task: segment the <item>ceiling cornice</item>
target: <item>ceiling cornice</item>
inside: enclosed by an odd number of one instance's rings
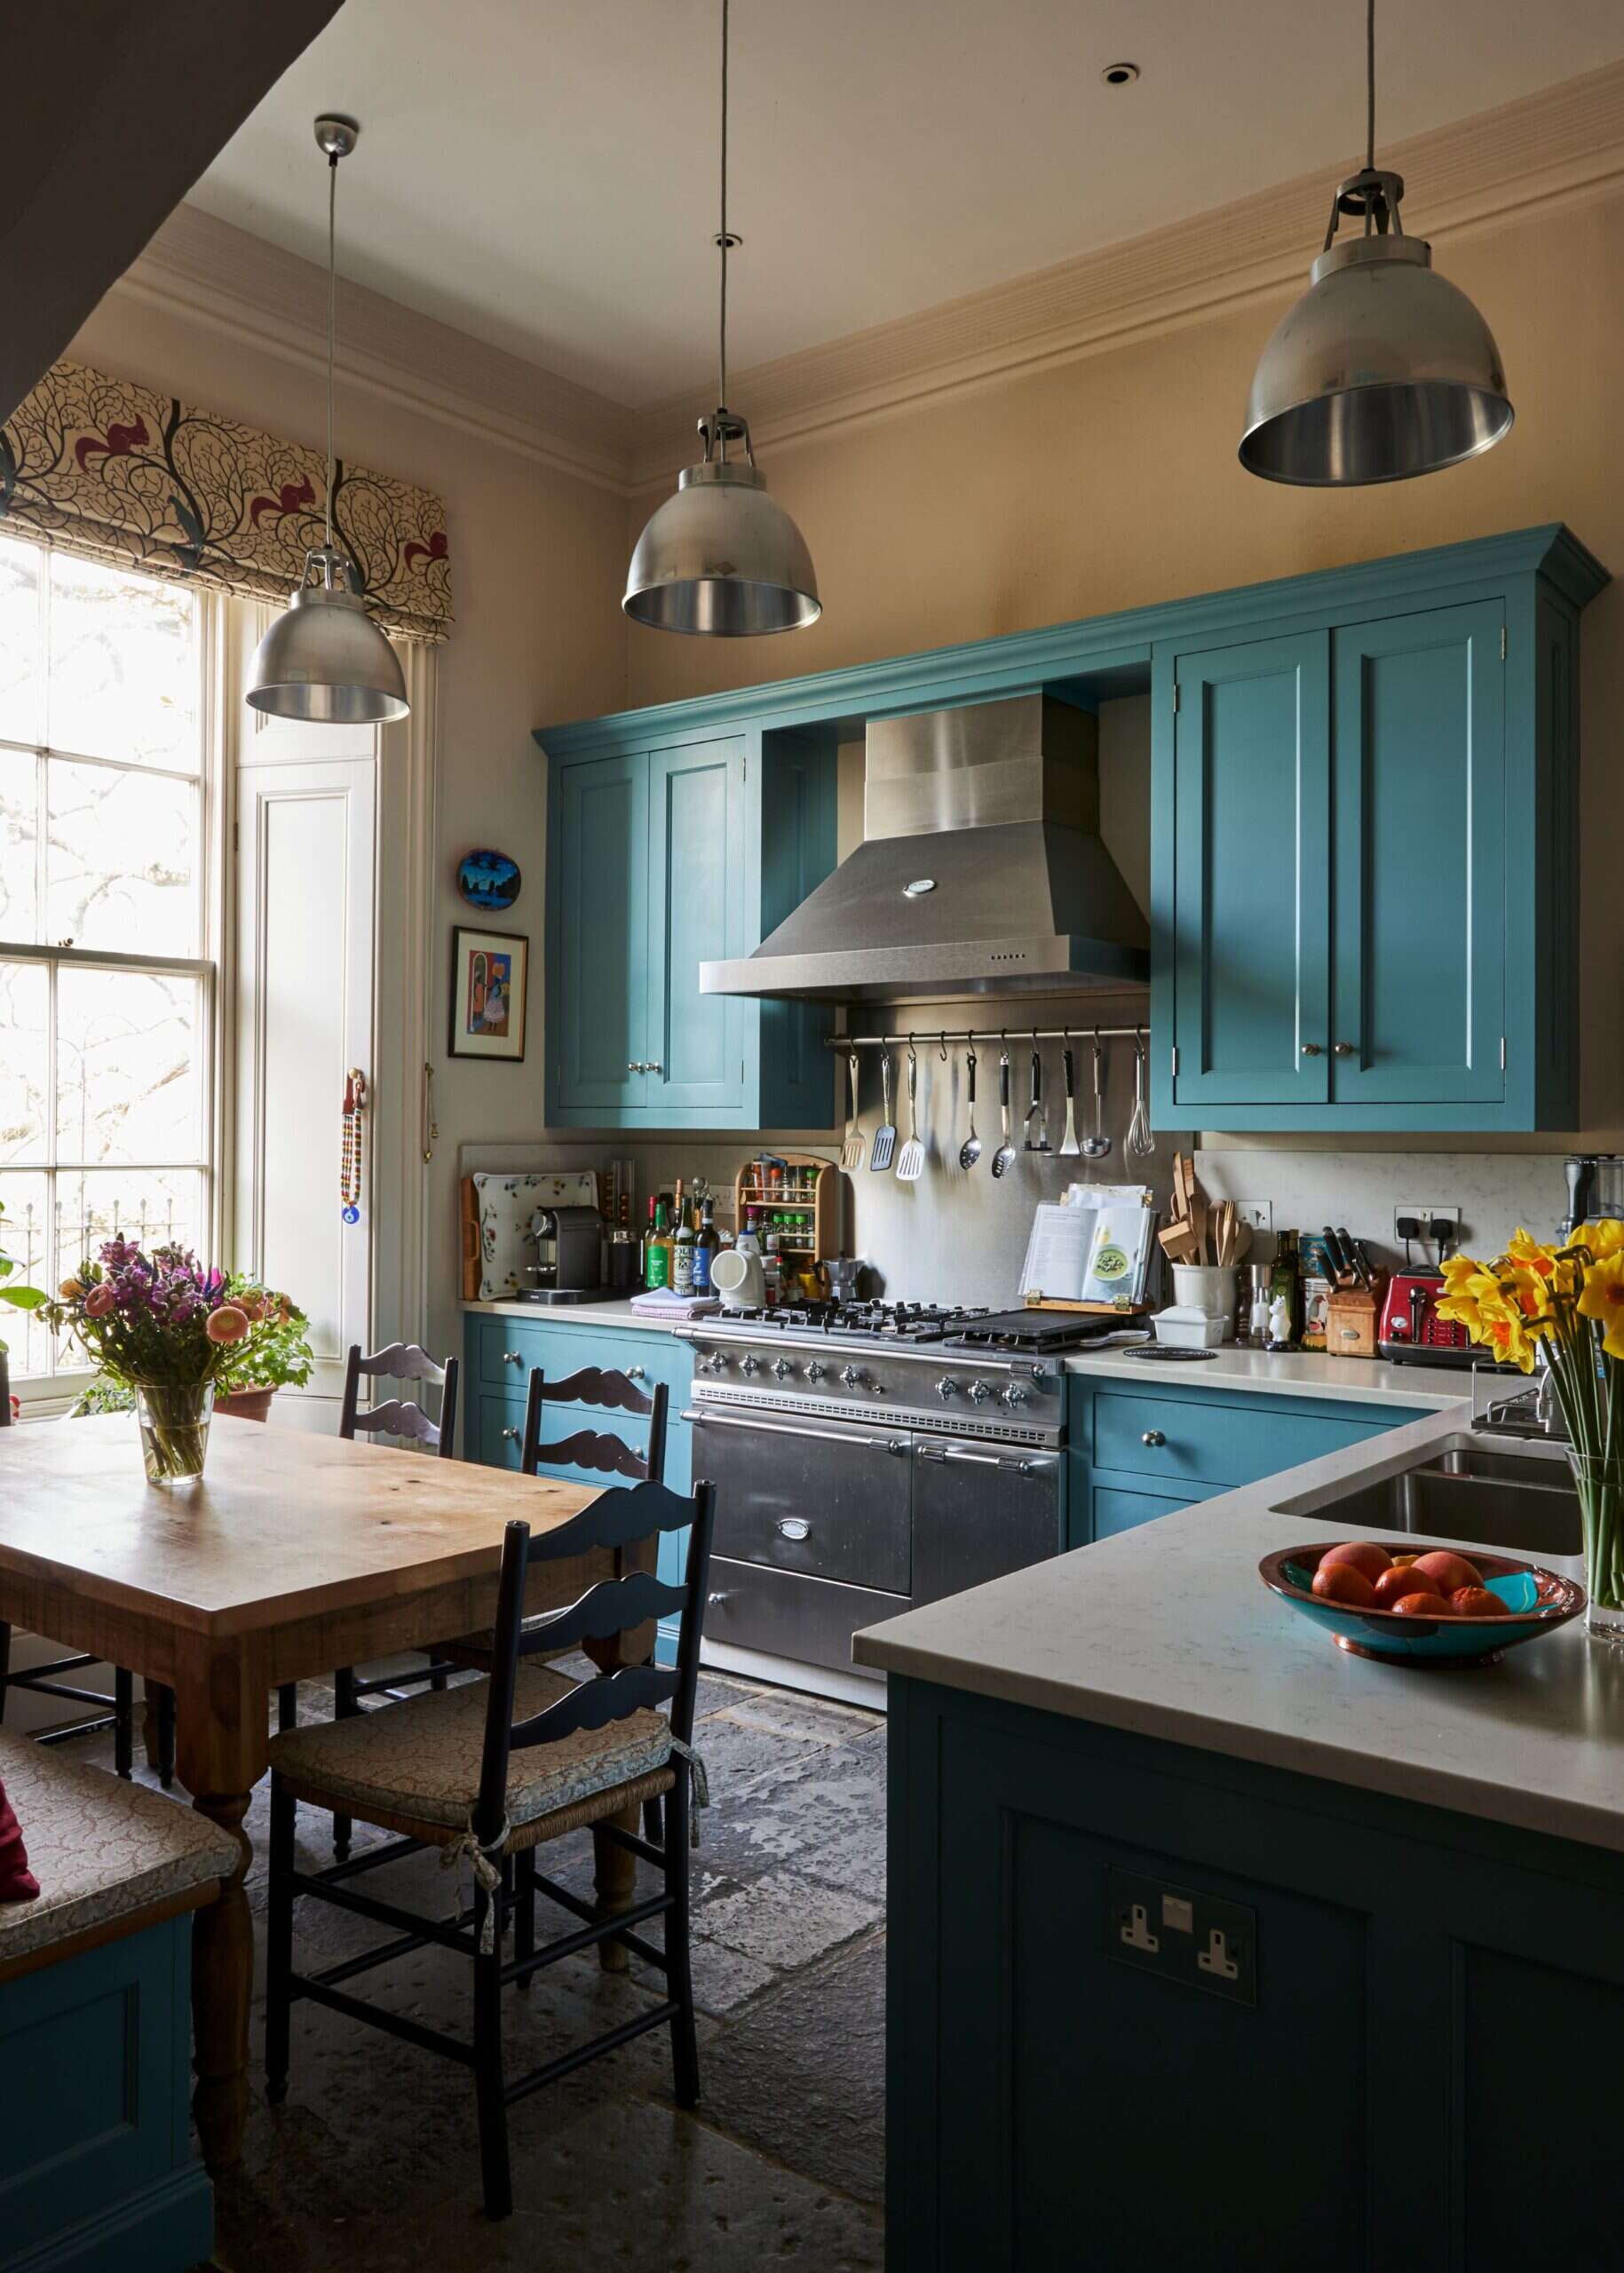
[[[1362,161],[1329,156],[1322,168],[1271,189],[1007,282],[738,374],[729,393],[749,417],[755,443],[770,447],[1044,364],[1079,358],[1306,280],[1309,262],[1322,242],[1333,184]],[[1382,150],[1382,162],[1405,174],[1414,228],[1432,240],[1560,198],[1592,194],[1624,178],[1624,65],[1620,63]],[[662,482],[691,455],[696,403],[690,393],[635,415],[634,477],[639,488]]]
[[[1032,368],[1082,357],[1302,282],[1324,231],[1332,183],[1359,162],[1351,155],[1277,187],[989,289],[739,373],[732,392],[749,411],[757,443],[772,447]],[[691,455],[699,401],[692,392],[638,412],[353,282],[343,285],[340,364],[347,381],[572,476],[627,495],[665,482]],[[1434,240],[1624,184],[1624,62],[1382,149],[1382,162],[1406,174],[1415,226]],[[191,206],[181,205],[112,291],[250,343],[257,352],[319,369],[325,352],[325,270]]]

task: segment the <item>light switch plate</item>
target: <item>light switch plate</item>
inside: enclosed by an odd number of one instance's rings
[[[1239,1221],[1255,1231],[1269,1234],[1272,1230],[1272,1203],[1267,1200],[1243,1200],[1236,1202],[1236,1213]]]

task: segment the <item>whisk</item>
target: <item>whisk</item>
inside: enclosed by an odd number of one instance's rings
[[[1143,1029],[1136,1029],[1135,1081],[1135,1099],[1133,1112],[1126,1138],[1126,1149],[1131,1154],[1143,1159],[1154,1152],[1155,1142],[1150,1125],[1145,1104],[1145,1087],[1147,1052]]]

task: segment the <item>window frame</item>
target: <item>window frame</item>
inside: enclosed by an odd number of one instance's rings
[[[64,967],[191,976],[199,981],[200,1105],[202,1157],[184,1161],[107,1163],[112,1169],[191,1172],[202,1179],[200,1234],[210,1254],[220,1250],[230,1166],[224,1154],[228,1134],[223,1074],[230,1038],[223,1030],[229,996],[228,843],[234,785],[222,708],[226,605],[206,587],[187,587],[194,604],[199,763],[195,778],[174,767],[140,764],[0,736],[0,747],[36,757],[197,781],[198,954],[179,957],[0,939],[0,961],[42,962],[50,968],[51,1046],[54,1061],[58,975]],[[12,1374],[11,1388],[25,1421],[64,1414],[95,1377],[95,1369],[80,1361],[59,1366],[52,1374]],[[16,1174],[44,1175],[53,1196],[59,1175],[96,1170],[98,1164],[59,1161],[54,1062],[45,1158],[37,1162],[15,1164]],[[113,566],[31,533],[22,540],[47,557],[55,550],[94,566]],[[80,1258],[58,1257],[55,1271],[47,1254],[46,1291],[53,1291],[55,1279]],[[46,850],[43,832],[38,854],[42,880]],[[8,1171],[0,1168],[0,1195]]]

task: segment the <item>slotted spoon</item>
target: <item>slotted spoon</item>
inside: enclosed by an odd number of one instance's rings
[[[1010,1136],[1010,1060],[1006,1049],[1001,1054],[999,1070],[1002,1142],[993,1159],[990,1170],[994,1179],[1001,1179],[1018,1156]]]
[[[967,1171],[976,1165],[981,1154],[982,1144],[975,1128],[976,1075],[978,1060],[974,1048],[970,1047],[967,1058],[967,1096],[969,1132],[958,1155],[961,1168]]]
[[[849,1082],[849,1116],[841,1157],[842,1168],[850,1171],[862,1167],[866,1149],[859,1121],[859,1053],[853,1049],[848,1054]]]
[[[868,1161],[869,1170],[878,1172],[887,1170],[891,1166],[898,1132],[891,1118],[889,1052],[883,1049],[880,1060],[883,1083],[883,1120],[875,1135]]]
[[[919,1180],[925,1164],[925,1151],[917,1129],[917,1091],[918,1063],[915,1049],[910,1045],[907,1054],[907,1089],[910,1127],[909,1137],[897,1160],[895,1173],[898,1180],[910,1183]]]

